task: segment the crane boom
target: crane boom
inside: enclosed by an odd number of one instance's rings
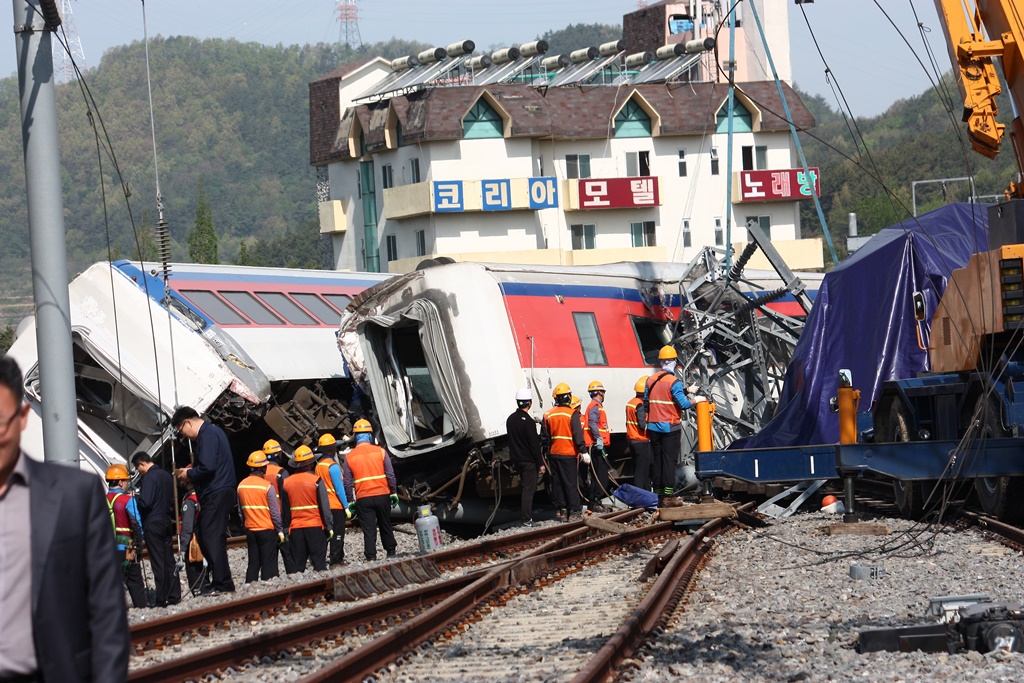
[[[975,151],[992,159],[998,154],[1006,126],[997,122],[998,107],[995,99],[1003,90],[992,58],[1000,58],[1007,87],[1016,115],[1024,108],[1024,22],[1022,18],[1024,3],[1020,0],[934,0],[947,42],[951,61],[958,72],[957,81],[963,100],[963,121],[968,124],[968,133]],[[1011,139],[1020,177],[1024,177],[1024,126],[1017,115],[1011,125]],[[1006,193],[1008,197],[1024,198],[1024,187],[1012,182]]]

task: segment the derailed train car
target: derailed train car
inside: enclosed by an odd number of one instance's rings
[[[239,458],[271,435],[292,446],[312,441],[324,430],[346,431],[352,388],[343,364],[338,361],[335,336],[342,309],[364,288],[389,276],[373,274],[172,263],[169,287],[165,289],[158,264],[96,263],[73,280],[69,287],[81,467],[103,473],[109,463],[123,462],[139,449],[167,458],[175,444],[167,421],[177,405],[190,405],[227,430]],[[31,457],[43,458],[38,359],[33,321],[27,318],[9,352],[25,372],[27,397],[34,411],[22,446]],[[188,461],[187,453],[173,456],[178,465]]]
[[[552,387],[566,381],[585,402],[588,382],[598,380],[607,388],[605,406],[613,436],[610,454],[620,473],[629,473],[625,449],[625,407],[638,377],[651,373],[661,347],[676,339],[695,323],[684,309],[689,300],[686,279],[696,277],[693,265],[641,262],[585,267],[545,267],[463,263],[440,265],[400,276],[367,290],[354,301],[342,322],[339,344],[354,377],[362,382],[372,395],[382,438],[393,455],[404,495],[413,500],[446,500],[452,508],[468,493],[490,498],[512,483],[505,442],[505,420],[514,408],[513,395],[518,388],[529,387],[534,395],[533,416],[538,419],[552,404]],[[773,389],[746,385],[734,374],[718,371],[719,358],[702,348],[701,362],[687,361],[717,404],[720,415],[741,420]],[[749,300],[780,280],[774,273],[747,274],[763,284],[732,283],[732,302]],[[792,313],[793,301],[779,295],[769,306]],[[751,310],[744,313],[750,321],[761,313]],[[695,438],[684,430],[684,440]]]

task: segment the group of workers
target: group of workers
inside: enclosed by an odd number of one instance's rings
[[[519,472],[522,491],[521,507],[524,526],[533,526],[533,500],[540,475],[549,472],[552,479],[551,491],[557,519],[567,521],[579,519],[584,500],[591,511],[604,512],[603,500],[610,495],[610,465],[606,454],[612,438],[604,405],[606,390],[600,381],[592,381],[588,387],[590,402],[584,411],[580,410],[581,403],[565,382],[559,383],[553,390],[554,406],[544,413],[538,436],[535,422],[529,413],[532,406],[532,392],[526,388],[516,391],[517,409],[506,421],[510,455]],[[626,432],[634,463],[634,486],[657,493],[659,508],[675,495],[676,471],[681,445],[682,411],[708,399],[699,395],[696,384],[686,388],[676,374],[677,353],[673,346],[664,346],[659,353],[659,369],[651,375],[639,378],[634,386],[635,396],[626,403]]]
[[[347,520],[356,516],[364,534],[364,557],[376,560],[377,531],[388,557],[395,555],[397,546],[390,520],[391,508],[398,503],[395,475],[387,452],[373,444],[371,423],[361,418],[354,425],[355,446],[343,457],[338,451],[339,444],[332,434],[322,434],[315,450],[300,444],[286,463],[280,443],[272,438],[246,459],[249,473],[237,486],[227,438],[222,429],[200,418],[191,408],[182,408],[171,421],[178,434],[197,442],[192,465],[177,472],[187,491],[177,532],[174,527],[175,492],[172,474],[156,466],[147,452],[133,455],[132,464],[142,475],[137,493],[128,493],[129,473],[125,464],[111,465],[107,471],[107,501],[124,583],[134,607],[164,606],[181,601],[180,568],[184,566],[191,591],[196,595],[235,591],[226,552],[227,519],[232,501],[236,503],[246,533],[248,556],[245,583],[279,576],[279,554],[288,574],[303,572],[310,564],[315,571],[345,562],[344,534]],[[152,601],[147,594],[140,564],[142,543],[148,549],[155,590]],[[180,559],[176,562],[172,543],[177,535]],[[224,474],[230,476],[230,490],[223,485]]]

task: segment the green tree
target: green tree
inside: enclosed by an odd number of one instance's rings
[[[6,353],[12,344],[13,344],[15,328],[11,325],[7,325],[5,329],[0,329],[0,353]]]
[[[218,241],[206,195],[202,178],[200,178],[198,185],[198,196],[196,208],[196,216],[193,228],[188,237],[188,244],[189,254],[195,263],[218,264]]]
[[[622,36],[622,27],[617,25],[587,24],[579,24],[571,25],[559,30],[550,30],[538,37],[548,42],[550,55],[566,54],[579,49],[598,45],[608,42],[619,40]]]

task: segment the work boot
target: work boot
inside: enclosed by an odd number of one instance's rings
[[[566,521],[568,516],[566,508],[559,508],[556,513],[555,517],[557,521]]]

